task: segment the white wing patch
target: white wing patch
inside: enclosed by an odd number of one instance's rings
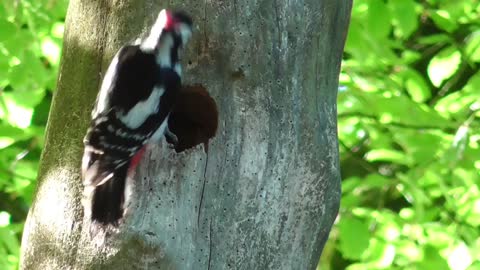
[[[167,21],[167,15],[166,10],[162,10],[159,14],[155,22],[150,31],[148,36],[141,44],[141,49],[145,51],[153,51],[157,45],[158,44],[158,40],[164,28]]]
[[[160,97],[162,96],[165,91],[163,87],[155,87],[148,98],[148,99],[139,102],[131,109],[128,112],[118,116],[119,119],[128,127],[132,129],[136,129],[137,128],[144,123],[147,118],[152,114],[158,112],[159,106]]]
[[[105,111],[109,106],[107,97],[108,93],[109,90],[111,86],[116,72],[116,68],[118,63],[119,51],[115,56],[109,66],[107,70],[103,79],[99,94],[98,93],[97,101],[96,105],[92,112],[92,118],[94,118],[100,113]]]

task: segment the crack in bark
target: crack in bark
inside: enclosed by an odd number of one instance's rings
[[[276,0],[272,1],[274,2],[275,20],[278,33],[278,51],[280,51],[281,47],[281,33],[280,20],[278,6],[278,1]]]
[[[208,266],[207,270],[210,270],[211,268],[211,259],[212,243],[212,228],[211,226],[212,220],[210,220],[209,225],[209,247],[208,262]]]
[[[315,94],[315,103],[316,117],[319,121],[316,123],[321,123],[321,113],[319,108],[320,106],[319,98],[320,90],[319,69],[319,65],[320,57],[317,56],[315,62],[315,68],[314,66],[315,72],[315,85],[316,89],[314,89]],[[317,40],[313,36],[312,39],[316,41],[315,47],[315,51],[318,53],[320,51],[320,47],[319,45],[321,41],[321,37],[319,35]]]
[[[207,51],[208,45],[207,28],[207,0],[205,0],[204,3],[204,26],[203,24],[204,31],[203,29],[204,35],[204,41],[205,51]]]
[[[204,180],[203,182],[201,194],[199,206],[198,210],[197,223],[197,227],[201,226],[200,225],[201,210],[202,208],[204,195],[206,183],[206,176],[208,165],[208,160],[209,154],[208,156],[208,151],[207,148],[205,152],[206,154],[206,158],[205,167],[203,175]]]
[[[237,4],[237,0],[233,0],[233,4],[235,16],[235,23],[238,27],[238,15]]]

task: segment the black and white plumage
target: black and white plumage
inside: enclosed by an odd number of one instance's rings
[[[91,194],[91,204],[90,208],[92,222],[101,225],[117,225],[123,214],[124,208],[126,177],[137,166],[146,143],[159,141],[168,130],[167,125],[169,115],[175,102],[176,94],[181,86],[181,67],[179,61],[179,53],[191,35],[192,27],[192,21],[188,16],[182,13],[172,13],[162,9],[148,36],[137,44],[123,46],[114,57],[104,77],[92,114],[92,119],[84,140],[85,148],[82,163],[82,173],[84,186]]]

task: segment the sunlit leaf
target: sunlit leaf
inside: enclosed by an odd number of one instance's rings
[[[480,226],[480,200],[479,196],[476,196],[471,199],[463,203],[463,206],[458,207],[458,215],[462,217],[463,220],[467,223],[475,227],[476,227]]]
[[[6,103],[7,108],[8,112],[7,119],[9,123],[13,126],[21,128],[26,128],[30,125],[31,119],[33,113],[33,109],[17,104],[15,97],[12,93],[4,93],[3,96]]]
[[[453,232],[449,229],[445,227],[439,226],[439,224],[432,224],[428,226],[425,226],[426,235],[428,240],[430,244],[438,248],[446,248],[454,244],[455,240],[455,235],[451,233]]]
[[[480,101],[480,91],[477,90],[480,89],[480,73],[477,73],[473,76],[472,76],[465,86],[459,91],[455,92],[440,99],[435,107],[437,111],[445,115],[455,115],[463,118],[470,113],[470,106],[476,102]]]
[[[384,240],[388,242],[392,242],[397,240],[400,236],[401,232],[399,226],[395,221],[396,220],[388,219],[390,220],[385,220],[381,222],[379,222],[378,228],[376,232],[376,234],[379,238]]]
[[[447,249],[448,258],[447,260],[449,265],[451,269],[460,270],[466,270],[472,263],[472,258],[470,254],[470,252],[468,248],[463,241],[454,246]]]
[[[8,226],[11,222],[11,216],[8,212],[2,211],[0,211],[0,227],[4,227]]]
[[[411,96],[414,101],[419,102],[423,102],[427,100],[431,97],[431,90],[428,86],[424,79],[417,71],[412,70],[408,70],[403,73],[405,83],[405,87],[408,92]]]
[[[413,263],[411,262],[417,262],[421,260],[423,256],[423,252],[422,248],[413,241],[407,240],[402,240],[397,242],[396,247],[396,254],[398,257],[396,258],[396,262],[401,265],[408,265]]]
[[[395,246],[387,243],[381,240],[375,238],[370,239],[370,244],[365,254],[364,253],[364,258],[370,266],[369,270],[370,269],[382,269],[387,268],[391,266],[395,257],[396,251]]]
[[[472,33],[468,39],[467,38],[465,49],[466,56],[468,57],[470,61],[476,62],[480,62],[480,30],[476,32]]]
[[[63,39],[64,31],[64,26],[65,26],[63,22],[57,22],[53,24],[52,27],[51,33],[53,37],[61,39],[62,37]]]
[[[56,43],[53,39],[47,37],[42,40],[42,52],[52,64],[56,65],[59,63],[61,48],[60,49],[60,44]]]
[[[443,50],[438,53],[430,62],[428,68],[428,74],[431,81],[436,87],[439,87],[445,80],[449,78],[458,70],[461,59],[461,55],[459,51],[452,47]]]
[[[389,149],[375,149],[370,151],[366,154],[365,158],[370,161],[388,161],[397,163],[402,164],[409,165],[411,162],[408,157],[403,153],[402,152]]]
[[[451,14],[448,10],[436,10],[431,13],[431,17],[435,24],[440,28],[448,32],[452,32],[456,29],[457,29],[458,25],[455,21]]]

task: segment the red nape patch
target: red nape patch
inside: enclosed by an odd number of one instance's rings
[[[146,147],[147,146],[144,146],[135,154],[130,163],[129,170],[130,171],[135,170],[136,166],[137,167],[141,160],[144,153],[145,153]]]
[[[172,28],[174,28],[173,27],[175,23],[174,19],[171,15],[169,11],[165,11],[162,15],[163,16],[162,20],[164,21],[164,29],[168,30]]]

